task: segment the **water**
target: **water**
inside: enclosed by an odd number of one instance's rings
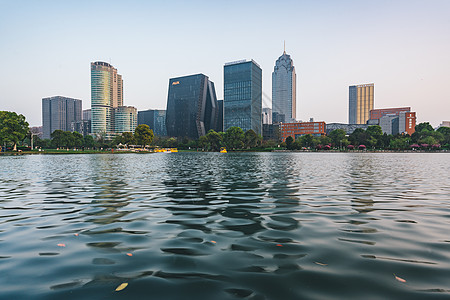
[[[446,154],[401,153],[357,154],[319,153],[161,153],[157,154],[49,155],[0,157],[0,299],[331,299],[450,299],[450,156]],[[123,291],[114,291],[122,283],[129,283]]]

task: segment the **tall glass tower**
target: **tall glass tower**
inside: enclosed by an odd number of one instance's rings
[[[114,108],[116,108],[123,105],[123,83],[122,76],[118,74],[116,69],[107,62],[91,62],[91,111],[92,115],[91,122],[91,129],[93,134],[105,134],[105,138],[109,138],[115,133],[114,112]]]
[[[217,130],[218,106],[214,84],[206,75],[202,74],[193,75],[174,78],[169,79],[169,86],[166,116],[166,128],[168,136],[177,137],[188,137],[193,139],[197,139],[205,134],[211,129]]]
[[[373,110],[374,106],[374,83],[370,84],[366,84],[350,86],[349,89],[349,124],[365,124],[370,118],[370,110]]]
[[[296,118],[296,74],[294,64],[290,56],[284,51],[282,56],[279,57],[276,61],[272,75],[272,110],[275,115],[284,115],[284,121],[289,123],[294,121]],[[273,120],[274,123],[281,121],[279,120]]]
[[[262,135],[262,69],[254,60],[242,60],[224,64],[224,130],[234,126],[239,127],[245,131],[252,129],[257,134]]]
[[[55,97],[42,98],[42,110],[43,132],[43,139],[50,139],[53,131],[57,130],[70,131],[72,122],[76,122],[81,121],[82,117],[82,100],[76,99],[60,96],[53,96]]]

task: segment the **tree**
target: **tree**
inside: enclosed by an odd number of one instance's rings
[[[165,146],[171,148],[177,147],[178,143],[176,139],[173,137],[168,138],[165,142]]]
[[[67,147],[68,142],[66,133],[62,130],[56,130],[52,132],[50,136],[51,136],[52,141],[51,143],[54,148]]]
[[[431,126],[429,122],[422,122],[424,123],[420,123],[415,126],[415,131],[420,133],[420,132],[424,130],[431,131],[431,132],[434,131],[433,127]]]
[[[313,141],[313,136],[310,134],[305,135],[301,136],[300,140],[303,147],[312,147],[314,146]]]
[[[215,151],[219,151],[222,145],[223,140],[222,135],[211,129],[206,135],[207,142],[208,146],[208,150]]]
[[[323,146],[331,144],[331,138],[327,136],[323,135],[319,137],[320,141],[320,144],[325,145]]]
[[[244,143],[246,148],[253,148],[257,146],[260,141],[260,139],[258,135],[251,129],[250,129],[246,131],[244,135]]]
[[[87,135],[84,137],[84,141],[83,143],[84,147],[91,148],[93,148],[95,146],[95,142],[93,136],[89,135]]]
[[[288,136],[285,141],[287,149],[292,150],[293,148],[294,138],[292,136]]]
[[[224,141],[227,147],[233,149],[240,149],[243,147],[244,143],[243,144],[244,138],[244,134],[243,130],[239,127],[231,127],[225,132],[225,136]]]
[[[3,146],[3,144],[12,143],[13,145],[13,149],[16,151],[17,143],[23,141],[26,137],[29,131],[29,125],[24,116],[20,114],[20,115],[14,112],[4,111],[0,111],[0,142]]]
[[[150,145],[152,142],[154,137],[153,130],[150,129],[148,125],[144,124],[142,124],[137,126],[135,130],[134,137],[136,141],[137,144],[143,146]]]
[[[198,144],[200,148],[208,150],[209,146],[209,142],[207,137],[206,135],[204,136],[200,136],[199,141],[198,139]]]
[[[73,146],[79,148],[83,146],[84,142],[84,140],[83,135],[77,132],[72,132],[73,142]]]
[[[332,131],[331,131],[328,136],[331,138],[332,143],[335,147],[340,146],[341,146],[341,141],[345,138],[346,134],[346,131],[342,129],[336,129]]]
[[[409,140],[408,138],[399,136],[400,137],[395,138],[391,140],[390,145],[391,149],[399,150],[403,150],[408,148],[409,144]]]
[[[369,136],[365,130],[361,128],[358,128],[354,130],[352,134],[350,134],[349,138],[352,144],[356,146],[363,145],[367,144],[367,139],[368,141]]]
[[[133,137],[133,133],[129,132],[123,132],[121,138],[121,143],[124,144],[128,145],[132,145],[136,144],[136,140],[134,136]]]

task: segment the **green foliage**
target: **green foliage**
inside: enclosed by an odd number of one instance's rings
[[[302,146],[302,147],[311,148],[315,147],[314,139],[312,135],[311,134],[307,134],[300,137],[300,142]]]
[[[399,138],[392,139],[390,143],[390,148],[396,150],[405,150],[409,148],[409,139],[406,137],[397,137]]]
[[[223,136],[215,131],[211,129],[205,136],[206,140],[206,149],[210,151],[219,151],[222,145],[223,141]],[[205,148],[205,147],[201,147],[204,148]]]
[[[55,130],[51,135],[51,142],[49,146],[53,148],[80,148],[84,146],[85,146],[85,140],[84,138],[80,133],[76,132],[65,131],[59,130]]]
[[[87,134],[84,138],[84,143],[83,143],[85,147],[90,148],[96,147],[95,146],[95,141],[93,137],[94,136],[88,135]]]
[[[367,127],[366,133],[371,137],[373,137],[377,139],[381,137],[383,134],[381,126],[377,125],[372,125]]]
[[[341,146],[342,139],[343,140],[344,140],[346,136],[346,132],[342,129],[334,129],[336,130],[331,131],[328,136],[331,140],[332,145],[336,147]]]
[[[241,149],[244,145],[244,134],[243,130],[239,127],[230,127],[225,133],[224,140],[225,144],[228,149]]]
[[[431,132],[434,131],[433,127],[431,126],[429,122],[422,122],[424,123],[420,123],[415,126],[415,132],[417,132],[419,133],[423,131],[424,130]]]
[[[360,128],[356,128],[352,134],[350,134],[349,139],[351,143],[352,144],[357,147],[360,145],[366,145],[367,143],[368,138],[370,137],[368,133],[364,129]]]
[[[124,132],[120,135],[115,136],[112,142],[113,145],[120,145],[118,144],[127,145],[134,145],[136,144],[136,140],[132,132]]]
[[[23,141],[26,137],[29,131],[29,125],[26,121],[24,116],[20,114],[20,115],[14,112],[4,111],[0,111],[0,145],[9,144],[13,144],[15,149],[17,144],[17,143]]]
[[[250,129],[244,133],[244,144],[247,149],[256,147],[261,144],[262,137],[258,135],[251,129]]]
[[[292,136],[288,136],[285,141],[287,149],[292,150],[293,148],[294,138]]]
[[[134,135],[135,140],[137,144],[142,146],[149,145],[152,143],[154,137],[153,130],[150,129],[148,125],[144,124],[141,124],[136,127]]]

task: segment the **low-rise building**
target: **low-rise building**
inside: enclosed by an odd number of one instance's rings
[[[395,135],[396,134],[406,134],[411,135],[415,132],[416,118],[416,112],[409,112],[401,111],[398,115],[394,114],[389,114],[385,115],[379,119],[379,124],[383,132],[383,133]]]
[[[438,128],[443,127],[450,127],[450,121],[442,121],[442,122],[439,126]]]
[[[301,136],[310,134],[314,136],[320,136],[326,134],[326,126],[325,122],[297,122],[293,123],[280,123],[280,130],[281,140],[284,142],[289,135],[295,139]]]
[[[354,124],[334,123],[327,123],[326,126],[326,132],[327,136],[331,131],[338,129],[341,129],[345,131],[348,135],[352,134],[357,128],[360,128],[366,130],[371,124]],[[378,121],[376,124],[372,124],[373,125],[378,125]]]

